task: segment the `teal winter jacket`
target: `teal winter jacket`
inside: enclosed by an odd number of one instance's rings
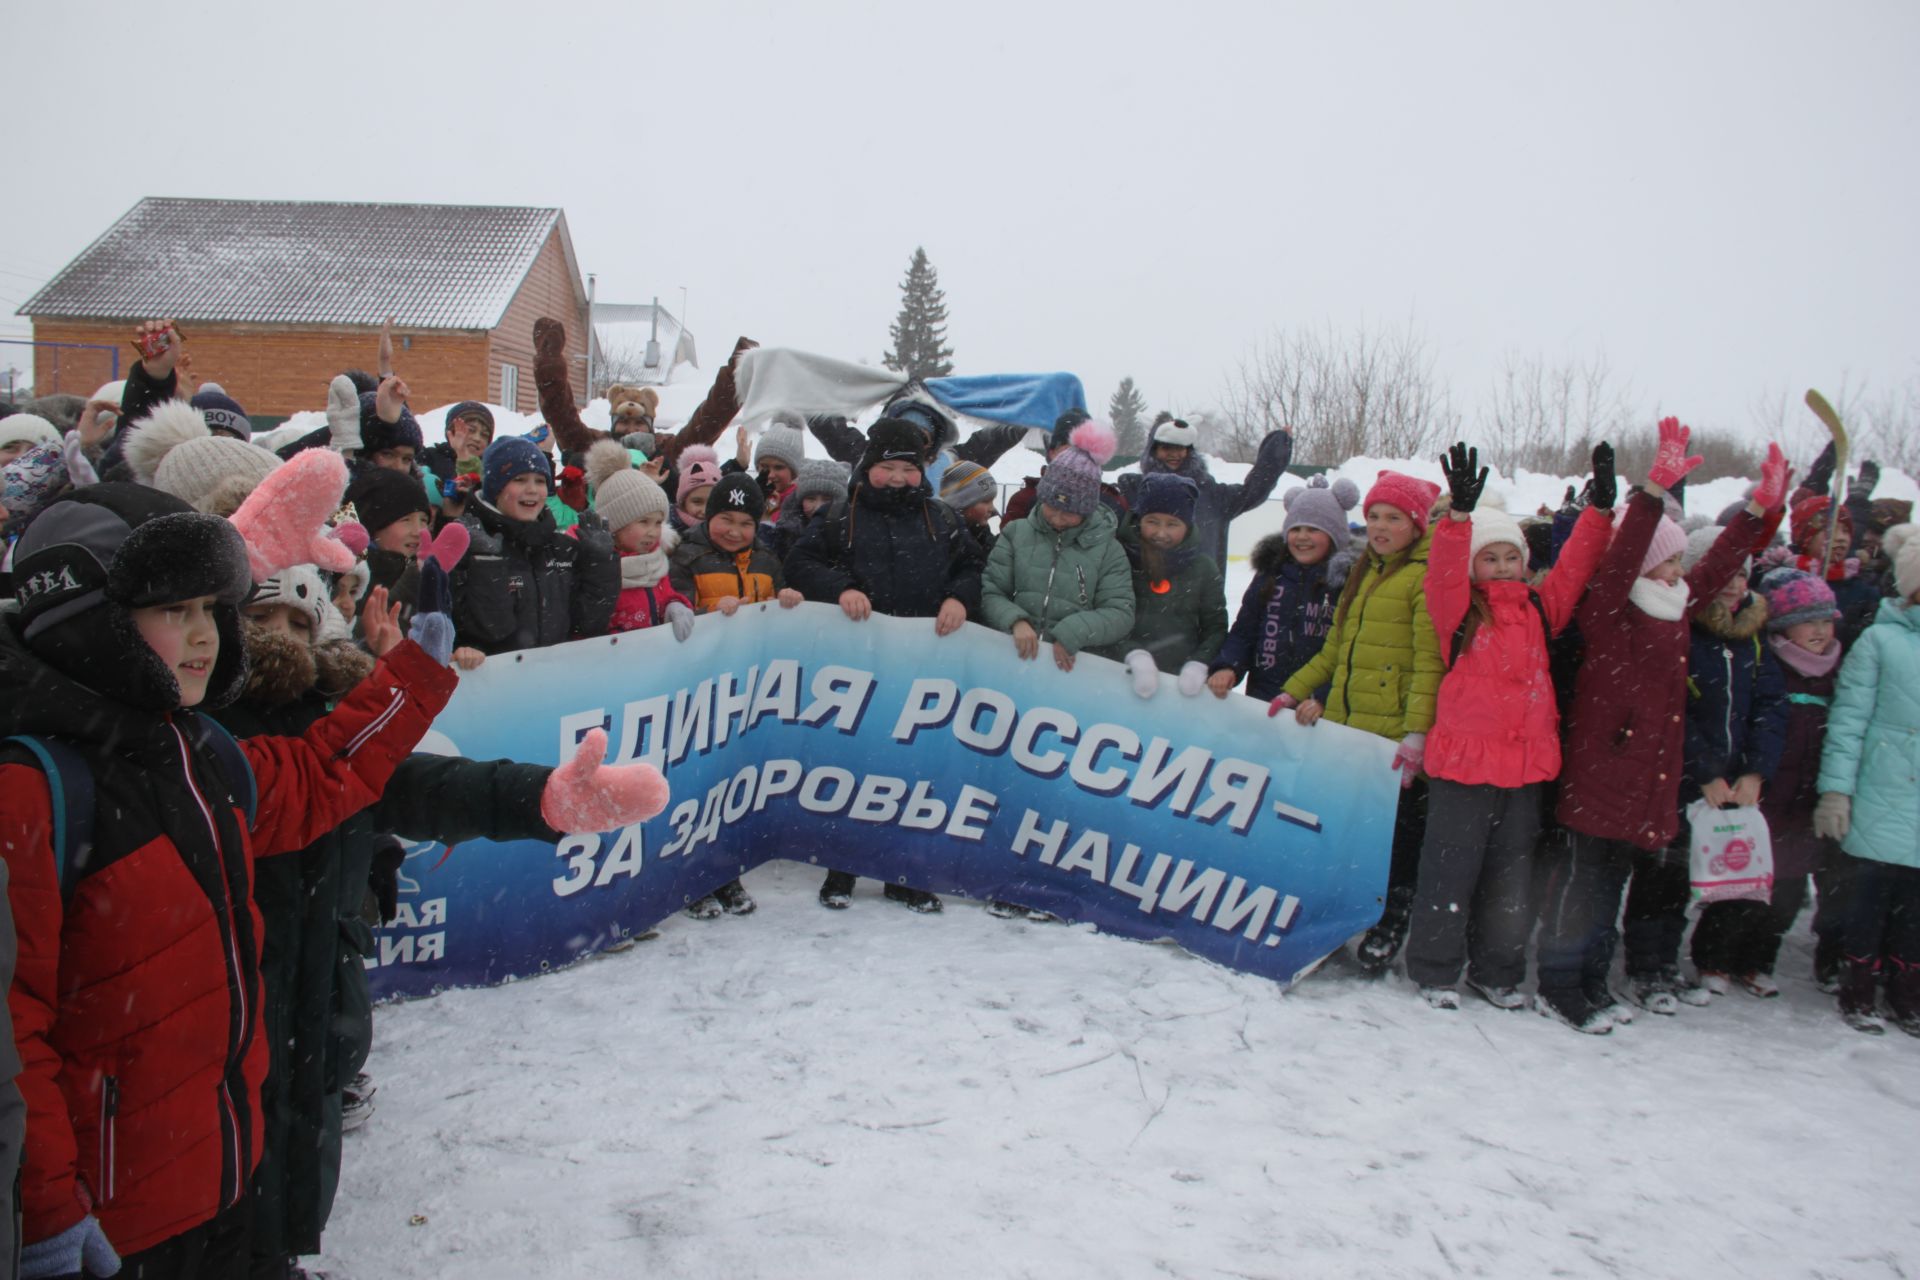
[[[1830,709],[1818,783],[1819,791],[1852,795],[1851,828],[1841,844],[1846,852],[1863,859],[1920,868],[1920,607],[1890,599],[1881,601],[1875,622],[1864,630],[1844,659]]]

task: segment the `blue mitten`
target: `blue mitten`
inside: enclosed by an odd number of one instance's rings
[[[121,1259],[105,1235],[96,1217],[88,1215],[59,1234],[26,1246],[21,1250],[19,1275],[25,1280],[44,1280],[48,1278],[81,1275],[103,1277],[116,1275],[121,1270]]]
[[[409,628],[409,636],[420,648],[441,665],[449,664],[454,644],[454,627],[448,614],[419,612],[414,615]]]

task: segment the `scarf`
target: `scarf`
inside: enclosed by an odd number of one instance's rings
[[[1776,658],[1802,676],[1810,678],[1826,676],[1838,667],[1842,655],[1842,646],[1837,640],[1823,653],[1815,653],[1789,640],[1783,632],[1768,636],[1768,643]]]
[[[1859,575],[1861,563],[1856,556],[1833,561],[1827,568],[1826,580],[1830,582],[1844,581]],[[1820,558],[1803,554],[1791,557],[1788,562],[1793,567],[1818,577],[1820,576]]]
[[[652,589],[668,573],[668,557],[679,540],[670,528],[663,528],[660,541],[652,552],[635,555],[623,555],[620,559],[622,589]]]
[[[1678,621],[1685,616],[1690,589],[1684,577],[1670,586],[1642,575],[1635,580],[1629,594],[1630,602],[1650,617],[1664,621]]]

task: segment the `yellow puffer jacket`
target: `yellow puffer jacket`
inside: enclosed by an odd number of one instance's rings
[[[1425,733],[1434,723],[1438,688],[1445,671],[1438,638],[1426,606],[1424,590],[1431,531],[1406,550],[1384,559],[1369,548],[1364,568],[1357,566],[1348,579],[1337,610],[1334,625],[1319,653],[1289,679],[1283,691],[1304,702],[1319,685],[1331,683],[1325,714],[1331,720],[1396,740],[1411,732]]]

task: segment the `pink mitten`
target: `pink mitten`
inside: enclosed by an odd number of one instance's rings
[[[657,768],[644,764],[604,767],[607,739],[604,729],[593,729],[580,742],[574,758],[551,773],[542,794],[541,815],[546,824],[563,833],[594,833],[608,831],[648,820],[666,809],[670,796],[669,784]]]
[[[1298,705],[1298,701],[1289,694],[1283,693],[1270,701],[1267,713],[1270,718],[1277,716],[1281,711],[1292,709]]]
[[[1753,495],[1753,501],[1765,511],[1770,511],[1784,504],[1789,480],[1789,471],[1785,457],[1777,443],[1770,443],[1767,456],[1761,467],[1761,480]]]
[[[346,572],[354,566],[354,553],[331,536],[325,522],[339,507],[348,481],[346,461],[330,450],[312,449],[303,451],[268,474],[230,519],[245,541],[256,584],[291,566],[308,563],[333,572]]]
[[[370,543],[370,538],[364,526],[356,521],[347,521],[333,527],[332,536],[357,557],[366,551]]]
[[[1393,769],[1401,771],[1401,785],[1403,789],[1410,787],[1424,766],[1424,746],[1426,734],[1418,732],[1410,732],[1405,735],[1399,744],[1391,765]]]
[[[1672,416],[1659,421],[1659,443],[1655,460],[1648,473],[1648,482],[1662,489],[1670,489],[1694,469],[1703,464],[1704,457],[1688,457],[1686,453],[1691,429]]]
[[[417,555],[420,560],[431,559],[439,563],[442,569],[450,573],[466,553],[470,545],[470,533],[464,524],[455,521],[445,525],[437,537],[426,531],[422,531]]]

